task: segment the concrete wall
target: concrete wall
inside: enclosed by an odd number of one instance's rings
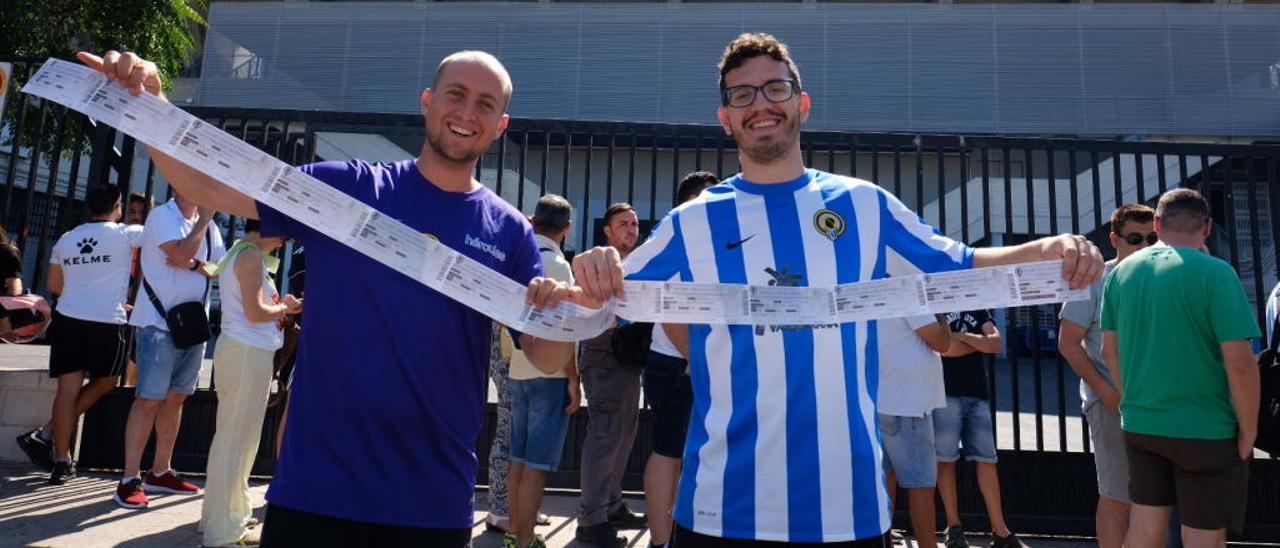
[[[14,441],[17,436],[39,426],[43,426],[50,417],[51,407],[56,390],[57,380],[48,378],[47,362],[48,347],[32,345],[4,345],[0,357],[0,461],[29,462],[26,456]]]

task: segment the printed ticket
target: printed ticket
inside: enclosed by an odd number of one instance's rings
[[[627,320],[664,323],[822,325],[972,309],[1045,304],[1088,299],[1088,289],[1070,290],[1061,276],[1061,260],[933,274],[905,276],[826,287],[787,287],[678,282],[624,282],[625,296],[594,310],[568,302],[540,311],[525,304],[526,287],[466,256],[166,102],[146,93],[135,97],[99,73],[77,64],[50,58],[22,90],[59,103],[105,123],[409,277],[501,323],[537,337],[571,342],[594,337],[615,323],[615,315]]]

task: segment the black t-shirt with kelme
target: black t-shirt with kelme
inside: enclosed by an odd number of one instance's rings
[[[988,385],[982,352],[975,352],[964,356],[951,358],[943,358],[944,382],[946,395],[952,397],[961,397],[988,398]],[[993,320],[990,312],[985,309],[975,311],[953,312],[946,315],[951,331],[983,334],[983,325]]]

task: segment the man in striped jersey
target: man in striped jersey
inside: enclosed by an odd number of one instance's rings
[[[586,294],[601,301],[622,293],[622,279],[667,280],[676,275],[684,282],[809,286],[827,286],[908,274],[1062,258],[1071,287],[1083,287],[1100,277],[1103,262],[1097,249],[1081,236],[1060,235],[1013,247],[974,249],[940,235],[888,193],[875,184],[804,168],[798,136],[812,104],[785,45],[766,34],[743,34],[729,44],[720,63],[721,125],[738,143],[743,172],[670,212],[648,241],[622,261],[615,250],[597,247],[575,258],[574,275]],[[819,326],[689,325],[689,358],[694,400],[675,512],[677,546],[767,546],[776,543],[838,543],[844,546],[879,546],[891,522],[875,414],[878,370],[876,321]]]

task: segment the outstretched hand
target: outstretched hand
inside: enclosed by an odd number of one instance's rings
[[[147,61],[130,52],[122,53],[112,50],[107,52],[100,57],[91,53],[82,51],[77,53],[77,58],[85,65],[104,74],[108,80],[120,82],[135,96],[145,92],[152,94],[163,99],[162,83],[157,66],[153,62]]]

